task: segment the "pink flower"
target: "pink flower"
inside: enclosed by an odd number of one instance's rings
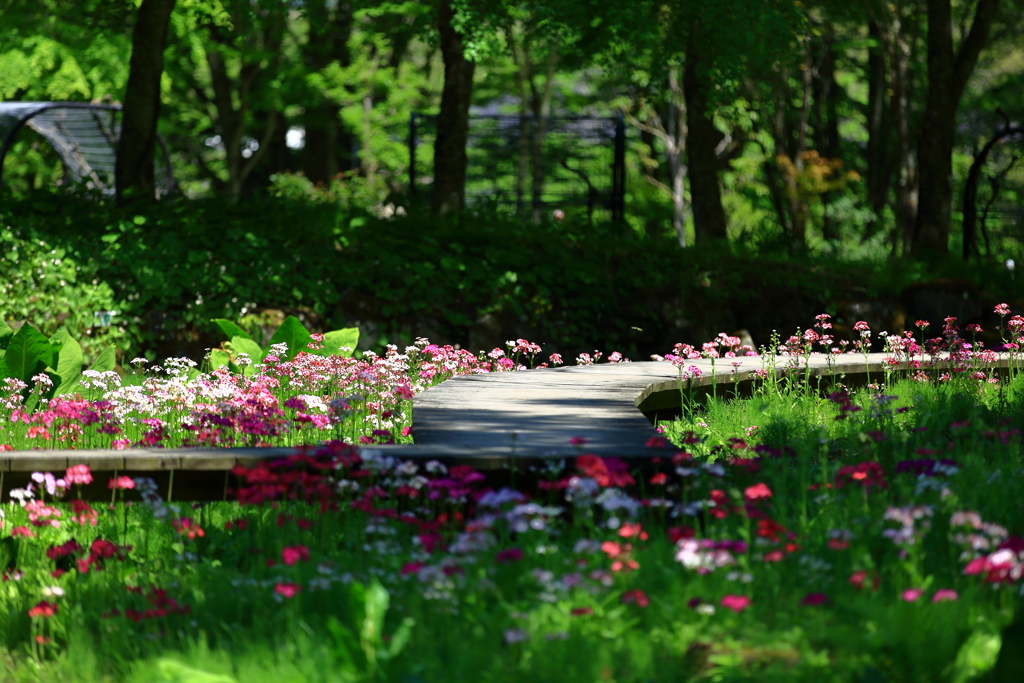
[[[733,611],[738,613],[743,611],[750,605],[750,601],[749,597],[741,595],[727,594],[722,599],[720,603],[722,607],[733,610]]]
[[[35,535],[28,527],[22,526],[14,526],[11,531],[11,537],[17,537],[22,536],[27,538],[31,538]]]
[[[922,589],[912,588],[904,591],[901,595],[901,599],[908,602],[913,602],[917,601],[924,591]]]
[[[93,478],[90,469],[86,464],[80,464],[67,468],[65,479],[68,484],[87,485],[93,482]]]
[[[279,583],[275,585],[275,592],[285,598],[293,598],[297,593],[301,592],[301,587],[295,583]]]
[[[757,500],[770,498],[773,494],[769,487],[762,482],[749,487],[744,492],[744,497],[749,503]]]
[[[958,594],[955,590],[949,589],[939,589],[934,595],[932,599],[932,603],[937,603],[945,601],[956,601],[958,598]]]
[[[134,489],[135,485],[134,480],[130,477],[124,475],[109,479],[108,489]]]
[[[1010,309],[1006,303],[1001,303],[996,306],[994,310],[995,313],[1001,316],[1005,316],[1010,314]]]
[[[14,447],[10,445],[4,444],[0,444],[0,452],[10,451],[14,451]]]
[[[305,561],[309,561],[310,557],[308,547],[299,545],[301,546],[291,546],[283,548],[282,553],[282,560],[286,566],[292,566],[301,560]]]

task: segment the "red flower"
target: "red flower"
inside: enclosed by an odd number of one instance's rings
[[[11,531],[11,537],[17,537],[22,536],[28,538],[34,537],[34,533],[28,527],[22,526],[14,526]]]
[[[786,531],[784,526],[773,520],[766,518],[758,519],[758,525],[756,533],[759,537],[765,538],[774,541],[780,540],[780,534]]]
[[[641,608],[646,608],[650,603],[648,596],[640,589],[633,589],[623,593],[621,599],[623,604],[635,604]]]
[[[581,607],[579,608],[575,608],[571,610],[571,616],[581,616],[593,614],[594,610],[590,607]]]
[[[767,562],[778,562],[782,560],[784,556],[783,552],[779,550],[775,550],[765,554],[764,559]]]
[[[762,482],[749,487],[744,492],[744,498],[749,502],[753,502],[758,500],[770,498],[773,494],[769,487]]]
[[[40,617],[47,618],[54,616],[58,612],[58,608],[57,604],[46,601],[41,601],[28,611],[30,618]]]
[[[205,531],[192,519],[184,517],[176,520],[172,520],[172,524],[179,535],[186,536],[192,541],[197,537],[205,537]]]
[[[639,523],[633,524],[626,521],[617,532],[620,537],[626,538],[637,537],[639,540],[644,541],[648,540],[649,536],[647,532],[643,530],[641,525]]]
[[[632,484],[636,481],[628,473],[628,467],[624,461],[614,458],[600,458],[596,456],[587,454],[578,456],[576,463],[579,471],[585,476],[592,478],[602,487],[614,486],[619,487]]]
[[[862,590],[867,586],[869,578],[872,581],[870,586],[872,590],[877,590],[879,586],[880,580],[879,576],[873,573],[871,574],[864,570],[858,570],[851,575],[849,582],[852,585],[858,590]]]
[[[651,485],[663,485],[667,483],[669,477],[664,473],[660,472],[653,475],[649,480]]]
[[[667,530],[670,540],[673,544],[677,544],[681,540],[692,538],[695,536],[695,531],[692,527],[686,526],[682,526],[678,527],[671,527]]]
[[[836,488],[843,488],[848,485],[858,484],[865,489],[870,489],[873,485],[883,489],[888,487],[881,465],[876,461],[867,461],[841,468],[836,475]]]

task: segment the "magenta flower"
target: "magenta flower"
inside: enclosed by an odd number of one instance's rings
[[[801,604],[807,606],[816,606],[826,604],[830,601],[824,593],[810,593],[802,599]]]
[[[733,611],[738,613],[743,611],[749,606],[751,602],[749,597],[742,595],[727,594],[722,599],[720,603],[722,607],[733,610]]]
[[[916,588],[912,588],[904,591],[901,595],[901,599],[908,602],[914,602],[918,600],[924,591],[921,589]]]
[[[309,561],[310,555],[307,547],[299,545],[300,546],[291,546],[283,548],[282,553],[282,560],[286,566],[291,566],[302,560]]]
[[[295,583],[279,583],[275,585],[275,593],[289,599],[294,597],[297,593],[301,592],[301,587]]]
[[[522,551],[518,548],[511,548],[499,552],[496,557],[496,561],[500,564],[517,561],[522,559],[523,555]]]
[[[950,589],[939,589],[934,595],[932,599],[932,603],[937,603],[947,601],[956,601],[959,597],[957,591]]]

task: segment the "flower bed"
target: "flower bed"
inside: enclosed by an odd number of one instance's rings
[[[286,677],[308,680],[740,680],[964,680],[1001,666],[1000,630],[1019,613],[1024,559],[1020,426],[1024,411],[1024,380],[1011,369],[1000,378],[986,370],[976,348],[966,348],[951,323],[931,354],[960,354],[954,369],[932,372],[928,355],[901,341],[902,363],[919,362],[911,377],[855,392],[837,385],[826,398],[796,382],[799,372],[770,374],[752,401],[712,400],[650,442],[654,472],[638,472],[619,459],[588,456],[586,440],[576,439],[578,458],[547,461],[530,475],[540,483],[530,490],[494,486],[471,467],[412,463],[360,453],[357,445],[337,439],[252,468],[236,468],[238,502],[190,506],[162,501],[146,479],[112,479],[110,505],[85,504],[74,491],[92,478],[86,467],[34,475],[34,485],[5,506],[0,538],[0,643],[14,670],[40,679],[197,680],[201,674],[239,681]],[[368,372],[401,379],[388,386],[437,381],[439,373],[483,371],[479,358],[423,346],[414,352],[365,361],[349,386],[368,393]],[[249,385],[237,378],[188,377],[185,369],[155,385],[166,406],[175,406],[176,387],[228,387],[247,396],[271,375],[280,383],[266,390],[280,403],[324,389],[307,382],[301,355],[288,372],[269,367]],[[230,424],[164,420],[185,438],[219,427],[218,444],[248,438],[296,438],[312,426],[290,419],[281,435],[252,434],[234,417]],[[58,415],[46,427],[51,438],[101,439],[90,428],[61,429]],[[195,399],[167,412],[202,416],[212,401]],[[320,428],[322,436],[360,437],[344,421]],[[393,434],[400,421],[384,427],[384,402],[370,425]],[[124,433],[133,412],[118,417],[116,404],[108,408]],[[807,352],[805,339],[795,341],[789,359]],[[127,489],[142,497],[139,503],[119,502]]]

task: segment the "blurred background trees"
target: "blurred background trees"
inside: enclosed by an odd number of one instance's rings
[[[963,248],[960,227],[965,184],[974,154],[996,135],[1024,119],[1022,14],[1017,0],[816,0],[799,3],[780,0],[639,0],[625,4],[591,0],[443,0],[427,2],[384,0],[0,0],[0,100],[121,101],[125,106],[119,185],[150,195],[153,180],[145,174],[154,120],[171,151],[175,173],[185,198],[221,197],[230,205],[264,193],[357,204],[382,216],[414,209],[409,183],[409,126],[412,113],[437,114],[430,175],[424,179],[434,214],[456,214],[465,208],[466,147],[470,116],[499,113],[533,121],[515,143],[517,197],[538,197],[547,164],[539,153],[550,116],[624,117],[627,125],[625,223],[636,231],[673,234],[681,245],[728,242],[746,249],[935,258]],[[1024,203],[1024,173],[1016,167],[1018,136],[1006,134],[977,177],[975,197],[980,232],[973,253],[994,250],[989,242],[1019,229],[1013,211]],[[14,194],[48,186],[60,177],[59,159],[26,131],[5,162],[5,187]],[[534,201],[519,217],[537,222],[556,208]]]

